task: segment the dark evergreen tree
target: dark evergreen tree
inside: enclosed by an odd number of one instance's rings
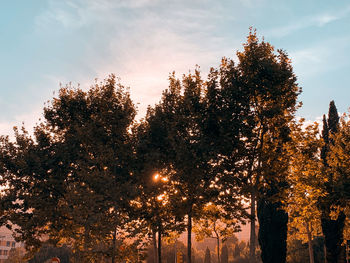
[[[205,253],[204,263],[211,263],[211,254],[209,249],[207,246]]]
[[[338,131],[339,125],[339,117],[337,109],[333,100],[330,103],[329,107],[328,118],[328,128],[330,133],[334,134]]]
[[[239,244],[236,244],[233,251],[233,258],[235,259],[240,257],[241,253]]]
[[[323,116],[323,123],[322,138],[324,142],[324,144],[321,150],[321,159],[325,167],[327,167],[327,154],[329,150],[329,130],[326,116],[324,114]]]
[[[221,255],[221,262],[219,263],[228,263],[228,248],[225,244],[222,248]]]
[[[332,153],[331,152],[334,145],[334,140],[339,129],[339,116],[334,101],[331,101],[329,107],[328,120],[324,114],[323,119],[323,124],[322,137],[324,141],[324,144],[321,150],[321,157],[324,165],[323,172],[325,176],[325,180],[323,184],[324,196],[320,198],[319,203],[321,211],[321,224],[323,233],[325,238],[326,254],[326,259],[328,263],[333,262],[338,263],[345,262],[345,257],[344,248],[342,247],[343,237],[343,231],[344,229],[346,216],[343,210],[344,205],[339,202],[341,198],[339,195],[339,191],[336,190],[339,183],[341,184],[344,182],[339,182],[335,177],[331,166],[329,163],[329,157]],[[336,218],[332,217],[332,213],[337,214]],[[338,211],[339,206],[340,204],[340,208]]]
[[[261,197],[258,202],[259,235],[259,241],[262,253],[261,255],[263,262],[285,262],[287,250],[286,249],[287,232],[288,214],[282,209],[282,205],[280,202],[276,202],[272,203],[269,199],[269,195],[266,197]]]

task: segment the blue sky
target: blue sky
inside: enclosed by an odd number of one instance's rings
[[[211,66],[217,67],[223,56],[234,58],[236,51],[241,49],[251,26],[257,29],[257,33],[274,46],[285,50],[290,54],[299,85],[304,89],[300,99],[304,105],[297,114],[310,120],[315,120],[328,110],[329,101],[334,99],[340,112],[346,112],[350,104],[350,28],[350,2],[321,0],[314,1],[260,0],[173,0],[38,0],[24,1],[20,0],[2,1],[0,11],[0,75],[1,79],[0,90],[0,134],[10,134],[13,125],[20,125],[23,120],[26,127],[32,127],[40,117],[44,103],[53,97],[53,92],[59,90],[59,84],[80,83],[81,87],[87,88],[94,83],[95,78],[102,79],[112,72],[120,78],[122,84],[130,87],[130,91],[135,103],[139,103],[139,117],[143,115],[147,105],[158,102],[162,91],[167,87],[167,80],[169,73],[175,70],[179,77],[198,64],[205,75]]]

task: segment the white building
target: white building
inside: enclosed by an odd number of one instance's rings
[[[14,248],[23,247],[23,244],[21,243],[17,243],[12,236],[12,232],[8,229],[5,227],[0,227],[0,263],[4,263],[5,261],[8,257],[11,249]]]

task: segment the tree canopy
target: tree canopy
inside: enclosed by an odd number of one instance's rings
[[[345,117],[339,118],[334,101],[330,102],[329,114],[324,116],[322,133],[317,125],[306,126],[296,120],[295,115],[299,106],[298,97],[301,92],[287,52],[275,49],[270,43],[259,39],[255,31],[251,29],[242,50],[237,53],[237,61],[224,57],[218,68],[211,68],[207,78],[203,78],[199,67],[178,79],[173,72],[169,77],[169,86],[163,92],[158,104],[149,107],[143,119],[135,120],[137,111],[127,88],[118,83],[114,74],[86,89],[66,85],[43,109],[43,116],[30,134],[24,127],[14,129],[14,141],[8,136],[0,136],[0,184],[2,188],[0,203],[0,222],[14,231],[16,240],[25,242],[29,259],[43,245],[69,248],[74,262],[141,262],[145,257],[144,247],[152,241],[154,262],[158,263],[175,257],[177,238],[182,232],[187,231],[187,263],[193,263],[192,232],[200,239],[215,237],[217,241],[217,262],[228,262],[230,255],[235,254],[235,260],[259,261],[256,240],[259,241],[262,263],[286,262],[288,221],[289,225],[289,244],[300,247],[299,240],[308,242],[310,263],[313,263],[313,243],[323,232],[328,262],[341,262],[345,255],[342,245],[348,215],[350,186],[350,121]],[[251,223],[249,250],[240,251],[240,247],[233,248],[226,244],[220,250],[220,242],[232,235],[245,220]],[[210,249],[201,252],[205,262],[211,262]],[[259,223],[259,233],[256,239],[256,218]],[[173,243],[163,246],[169,239]]]

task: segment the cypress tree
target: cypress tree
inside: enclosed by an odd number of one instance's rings
[[[326,196],[319,200],[319,203],[321,211],[321,225],[325,240],[326,254],[325,256],[328,263],[336,263],[345,262],[344,250],[341,245],[343,241],[343,231],[346,217],[343,211],[339,211],[337,218],[331,218],[332,207],[336,205],[338,199],[334,190],[336,183],[333,174],[329,168],[328,160],[327,159],[329,155],[331,147],[334,143],[333,136],[337,133],[339,126],[339,116],[334,101],[331,101],[329,106],[328,121],[325,115],[323,117],[323,126],[322,137],[324,141],[324,145],[321,150],[321,156],[324,166],[323,171],[325,174],[326,179],[324,185],[324,189]]]
[[[211,263],[211,256],[209,248],[207,246],[205,253],[204,263]]]
[[[287,231],[288,215],[282,208],[281,202],[271,202],[268,196],[260,198],[258,202],[258,207],[259,231],[259,235],[258,237],[261,248],[261,257],[263,262],[269,262],[274,263],[285,262],[286,258],[286,249]]]
[[[326,156],[328,151],[329,141],[329,130],[327,120],[325,115],[323,115],[323,125],[322,136],[324,143],[324,144],[321,150],[321,159],[324,165],[327,166]]]
[[[338,131],[339,123],[339,117],[337,109],[333,100],[330,103],[329,107],[328,120],[328,127],[330,132],[334,134]]]
[[[240,250],[239,244],[236,244],[234,249],[233,254],[234,259],[239,258],[241,253]]]
[[[222,248],[221,255],[221,263],[228,263],[228,249],[226,245],[225,244]]]

